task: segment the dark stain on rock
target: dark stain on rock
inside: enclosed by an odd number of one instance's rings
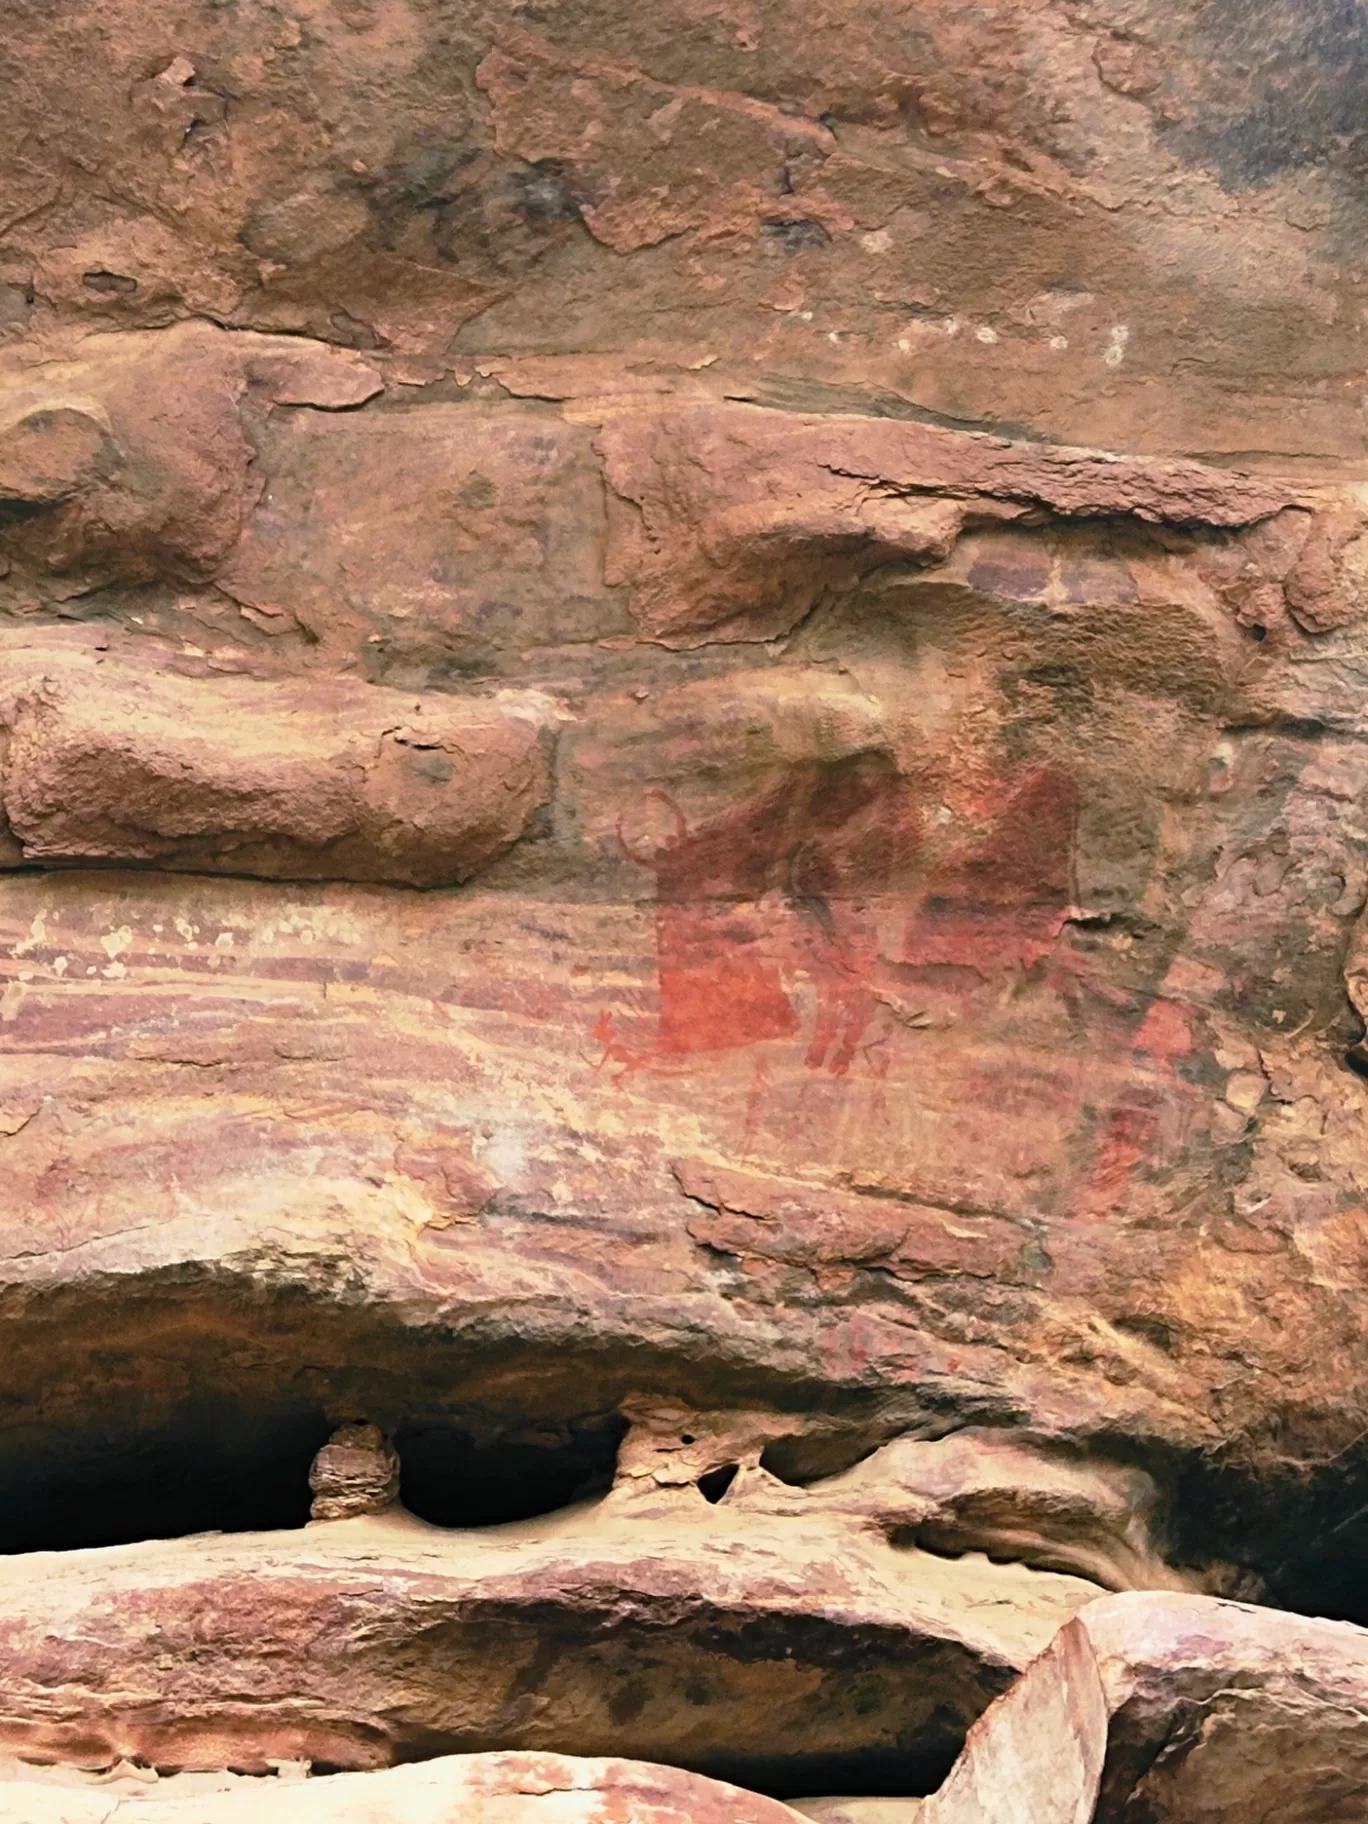
[[[519,192],[522,212],[533,223],[555,224],[580,219],[581,209],[562,164],[554,160],[543,160],[516,174],[515,179]]]
[[[1188,74],[1176,77],[1172,120],[1164,136],[1181,157],[1213,166],[1228,190],[1260,185],[1287,173],[1321,166],[1346,172],[1361,181],[1368,173],[1368,117],[1363,106],[1368,83],[1368,7],[1360,0],[1202,0],[1185,48]],[[1171,39],[1177,13],[1156,11],[1155,36]]]
[[[131,296],[138,291],[138,283],[132,277],[101,269],[85,272],[82,283],[90,291],[100,295],[119,296]]]
[[[828,245],[832,239],[826,228],[816,219],[783,217],[763,221],[762,228],[766,240],[787,252],[794,253]]]

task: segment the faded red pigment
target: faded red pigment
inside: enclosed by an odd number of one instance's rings
[[[956,980],[967,997],[988,979],[1028,968],[1051,950],[1070,896],[1078,788],[1070,776],[1051,766],[1018,769],[957,808],[956,825],[969,831],[969,840],[930,842],[925,783],[898,772],[887,756],[862,755],[835,764],[806,763],[769,791],[690,832],[678,817],[679,834],[654,857],[660,1022],[653,1052],[662,1060],[795,1037],[801,1020],[785,983],[805,975],[816,987],[817,1007],[805,1063],[844,1075],[885,992],[921,979]]]

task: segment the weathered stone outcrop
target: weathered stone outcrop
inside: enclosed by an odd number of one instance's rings
[[[293,1781],[270,1782],[263,1789],[182,1795],[175,1779],[149,1787],[128,1779],[116,1793],[56,1793],[38,1786],[0,1782],[0,1819],[6,1824],[108,1824],[112,1818],[134,1817],[150,1824],[179,1824],[193,1813],[195,1824],[315,1824],[369,1824],[382,1815],[418,1824],[444,1824],[456,1817],[471,1824],[785,1824],[793,1815],[780,1803],[677,1769],[606,1758],[594,1760],[555,1754],[491,1753],[452,1757],[379,1775],[347,1775],[302,1786]]]
[[[1368,1657],[1362,1630],[1199,1597],[1152,1594],[1115,1597],[1088,1604],[974,1726],[958,1763],[936,1794],[920,1802],[851,1798],[798,1800],[794,1808],[821,1824],[1105,1824],[1131,1820],[1236,1824],[1236,1820],[1327,1820],[1361,1816],[1368,1737],[1362,1712]]]
[[[504,1746],[539,1751],[564,1738],[568,1717],[586,1754],[618,1752],[803,1792],[857,1772],[933,1785],[951,1762],[967,1725],[1096,1590],[1082,1580],[982,1562],[959,1564],[869,1541],[849,1522],[754,1517],[695,1498],[695,1513],[654,1519],[586,1509],[516,1528],[453,1535],[403,1515],[332,1522],[306,1532],[191,1539],[12,1562],[0,1587],[5,1670],[0,1677],[0,1749],[13,1756],[99,1768],[134,1759],[164,1768],[266,1770],[276,1760],[364,1770],[426,1755]]]
[[[386,1512],[399,1498],[400,1460],[378,1426],[358,1423],[339,1427],[313,1459],[308,1480],[313,1497],[310,1512],[314,1521],[346,1519]]]
[[[1100,1823],[1141,1817],[1212,1824],[1249,1820],[1316,1821],[1354,1817],[1361,1809],[1368,1772],[1368,1727],[1363,1704],[1368,1675],[1368,1645],[1363,1629],[1231,1603],[1164,1595],[1129,1595],[1092,1604],[1080,1618],[1094,1648],[1111,1717],[1107,1758],[1097,1815]]]
[[[1103,451],[1070,450],[953,432],[925,424],[840,417],[801,417],[730,407],[647,419],[615,418],[600,435],[607,477],[624,506],[611,521],[606,575],[632,586],[632,609],[644,634],[687,644],[710,638],[759,640],[788,633],[824,596],[887,564],[943,562],[964,526],[1042,516],[1099,517],[1175,526],[1244,527],[1269,518],[1289,503],[1278,485],[1185,463],[1127,460]]]
[[[964,1751],[942,1787],[918,1808],[917,1824],[981,1824],[1035,1820],[1040,1824],[1091,1824],[1106,1756],[1108,1729],[1107,1696],[1085,1620],[1081,1616],[1065,1626],[1012,1689],[992,1706],[971,1731]]]
[[[862,1518],[895,1542],[950,1554],[985,1552],[993,1558],[1079,1575],[1109,1589],[1189,1588],[1197,1579],[1171,1568],[1162,1554],[1168,1544],[1154,1480],[1142,1470],[1094,1455],[1079,1458],[1013,1433],[966,1428],[936,1441],[901,1438],[880,1448],[851,1469],[795,1489],[758,1478],[742,1481],[733,1502],[760,1510],[843,1513]],[[786,1463],[787,1452],[771,1444],[760,1452],[758,1463]]]
[[[554,731],[554,708],[541,697],[508,693],[482,702],[423,701],[337,682],[311,689],[216,680],[170,682],[145,664],[120,663],[86,645],[10,649],[0,660],[0,734],[5,746],[0,793],[10,865],[152,864],[158,867],[281,878],[345,878],[437,887],[469,879],[517,841],[549,794],[548,744]]]
[[[211,575],[230,553],[261,490],[250,433],[260,416],[277,405],[338,410],[362,404],[384,387],[379,374],[349,354],[287,339],[226,335],[205,325],[186,324],[154,337],[111,333],[83,339],[63,358],[34,361],[23,352],[0,355],[0,504],[7,556],[43,575],[50,598],[69,599],[110,583],[166,579],[188,584]]]

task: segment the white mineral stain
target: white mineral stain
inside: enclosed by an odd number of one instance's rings
[[[32,919],[27,937],[11,947],[10,955],[15,958],[28,954],[47,941],[46,924],[46,912],[39,911]]]
[[[516,1185],[527,1171],[528,1159],[526,1143],[522,1135],[509,1127],[498,1127],[489,1137],[483,1146],[477,1149],[482,1161],[505,1185]]]

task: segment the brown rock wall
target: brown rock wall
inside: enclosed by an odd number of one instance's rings
[[[447,0],[282,0],[278,6],[14,0],[0,49],[0,1312],[5,1743],[87,1773],[361,1766],[466,1750],[651,1756],[671,1769],[484,1790],[493,1824],[541,1806],[609,1824],[776,1804],[689,1787],[685,1765],[838,1807],[909,1804],[946,1771],[970,1724],[1091,1594],[1112,1724],[1097,1818],[1358,1815],[1355,1653],[1368,1545],[1364,906],[1368,896],[1361,98],[1368,34],[1333,2],[665,0],[650,9]],[[1021,1813],[1052,1741],[1081,1778],[1049,1801],[1083,1824],[1096,1735],[1045,1660],[985,1722],[935,1806]],[[402,1806],[475,1804],[413,1773]]]
[[[152,666],[112,664],[89,643],[10,648],[3,705],[4,771],[0,788],[9,841],[28,865],[124,863],[275,878],[339,877],[432,886],[468,879],[517,841],[547,797],[555,708],[537,695],[506,693],[488,700],[428,702],[336,683],[309,691],[275,683],[248,688],[228,680],[169,681]]]
[[[538,1752],[564,1736],[568,1716],[586,1753],[624,1752],[763,1784],[777,1776],[802,1789],[864,1766],[933,1784],[948,1765],[969,1722],[1096,1589],[1082,1580],[1009,1566],[969,1568],[863,1541],[858,1527],[790,1518],[741,1520],[694,1497],[694,1511],[655,1521],[581,1509],[555,1521],[456,1537],[405,1516],[328,1523],[302,1535],[240,1535],[15,1562],[44,1565],[43,1593],[12,1572],[6,1596],[3,1747],[8,1754],[98,1769],[128,1759],[168,1768],[224,1768],[263,1774],[278,1759],[356,1770],[501,1743]]]
[[[8,1824],[106,1824],[112,1796],[150,1824],[174,1824],[192,1810],[198,1824],[233,1824],[249,1818],[316,1820],[321,1824],[370,1824],[380,1810],[418,1824],[444,1824],[456,1815],[475,1824],[534,1824],[534,1820],[565,1820],[570,1824],[782,1824],[793,1815],[777,1802],[675,1769],[614,1759],[504,1753],[447,1757],[432,1765],[392,1771],[385,1775],[346,1775],[301,1786],[296,1780],[261,1782],[256,1790],[231,1789],[221,1793],[181,1792],[194,1776],[162,1782],[139,1780],[136,1772],[93,1793],[56,1792],[28,1781],[0,1783],[0,1817]]]

